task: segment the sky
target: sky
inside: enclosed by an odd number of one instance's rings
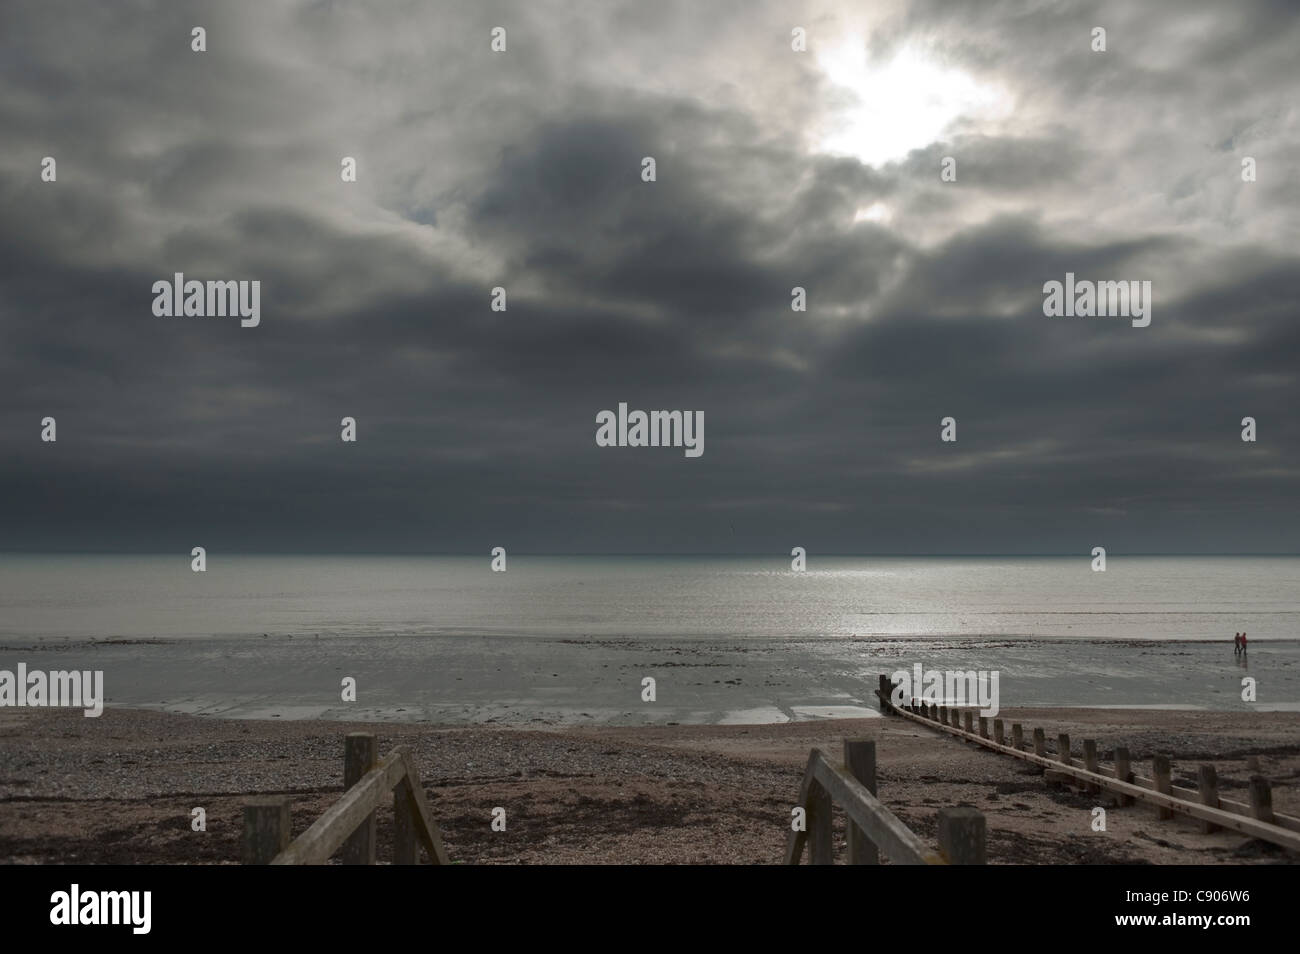
[[[0,550],[209,552],[660,553],[1072,553],[1299,553],[1300,276],[1300,8],[1291,2],[1012,3],[514,2],[126,2],[108,5],[8,0],[0,19]],[[1152,282],[1151,322],[1044,316],[1044,284],[1076,278]],[[619,406],[703,412],[705,449],[597,446],[596,414]],[[261,321],[154,315],[154,282],[186,278],[260,281]],[[957,441],[941,441],[942,418],[955,418]],[[356,159],[356,182],[342,181],[342,157]],[[1241,440],[1244,416],[1256,418],[1257,440]],[[492,288],[506,288],[506,311],[492,311]],[[346,416],[356,419],[356,442],[339,438]],[[791,309],[794,287],[806,289],[807,311]],[[56,441],[41,440],[44,417],[56,419]],[[506,50],[492,51],[492,28],[505,28]],[[42,181],[43,158],[56,159],[56,181]],[[193,27],[206,30],[206,51],[192,50]]]

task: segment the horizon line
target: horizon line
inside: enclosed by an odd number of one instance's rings
[[[742,557],[786,559],[791,554],[780,552],[754,551],[576,551],[506,550],[509,556],[554,557],[655,557],[678,558],[721,557],[733,558]],[[457,557],[491,557],[491,547],[482,551],[338,550],[299,551],[291,550],[212,550],[208,547],[208,552],[239,556],[306,556]],[[812,551],[808,556],[863,558],[1025,558],[1031,557],[1091,558],[1090,550],[1071,552],[874,552]],[[190,551],[148,550],[53,549],[11,550],[0,549],[0,556],[180,556],[190,559]],[[1189,552],[1167,551],[1107,551],[1107,558],[1126,557],[1298,557],[1300,552],[1248,551],[1207,551]]]

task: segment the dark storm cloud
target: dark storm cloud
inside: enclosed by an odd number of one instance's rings
[[[910,552],[1296,550],[1297,364],[1294,69],[1278,69],[1297,20],[1285,7],[903,4],[865,23],[854,5],[617,5],[233,4],[132,4],[116,10],[18,2],[0,12],[0,204],[0,361],[4,400],[0,415],[0,545],[9,548],[227,550],[619,551]],[[821,52],[857,33],[881,59],[915,44],[1013,99],[1008,113],[960,115],[933,141],[899,141],[893,158],[873,165],[819,145],[856,101],[819,68]],[[1156,287],[1153,324],[1043,318],[1041,285],[1070,271],[1089,279],[1150,279]],[[174,274],[262,281],[262,324],[152,316],[150,285]],[[705,454],[595,447],[595,412],[618,405],[705,411]],[[1088,51],[1092,25],[1108,24],[1110,52]],[[1240,183],[1240,156],[1259,157],[1260,182]],[[207,25],[209,53],[190,52],[189,29]],[[509,28],[509,52],[487,50],[493,25]],[[339,182],[341,156],[358,157],[359,182]],[[959,442],[939,443],[939,419],[958,418]],[[58,444],[39,442],[39,420],[58,417]],[[809,28],[809,53],[789,51],[793,25]],[[43,155],[59,159],[58,183],[38,181]],[[1259,443],[1238,440],[1244,415],[1260,420]],[[358,419],[358,444],[338,440],[343,415]],[[939,181],[942,157],[958,158],[957,183]],[[488,310],[495,285],[508,288],[509,311]],[[791,287],[807,288],[809,311],[790,311]],[[640,181],[641,157],[657,158],[658,182]]]

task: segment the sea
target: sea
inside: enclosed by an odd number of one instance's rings
[[[207,554],[204,572],[193,572],[191,555],[0,554],[0,667],[104,668],[109,703],[230,717],[407,719],[447,722],[763,722],[872,715],[875,674],[912,667],[1000,669],[1003,704],[1295,709],[1300,705],[1300,557],[1222,557],[1108,556],[1105,571],[1094,570],[1092,554],[1044,557],[860,557],[807,555],[806,570],[794,571],[791,556],[553,556],[507,553],[503,572],[487,550],[476,556],[289,555]],[[1232,637],[1247,631],[1251,651],[1244,660],[1233,653]],[[356,700],[344,701],[338,686],[349,673],[357,681]],[[653,704],[642,699],[644,677],[657,680]]]

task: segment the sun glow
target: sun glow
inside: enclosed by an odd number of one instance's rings
[[[901,48],[889,60],[869,62],[866,45],[859,36],[817,55],[818,64],[830,85],[829,104],[817,145],[821,152],[852,156],[875,166],[905,156],[910,150],[924,147],[941,138],[951,123],[958,118],[980,119],[997,118],[1010,112],[1010,97],[1002,90],[982,83],[961,70],[945,66],[909,45]]]

